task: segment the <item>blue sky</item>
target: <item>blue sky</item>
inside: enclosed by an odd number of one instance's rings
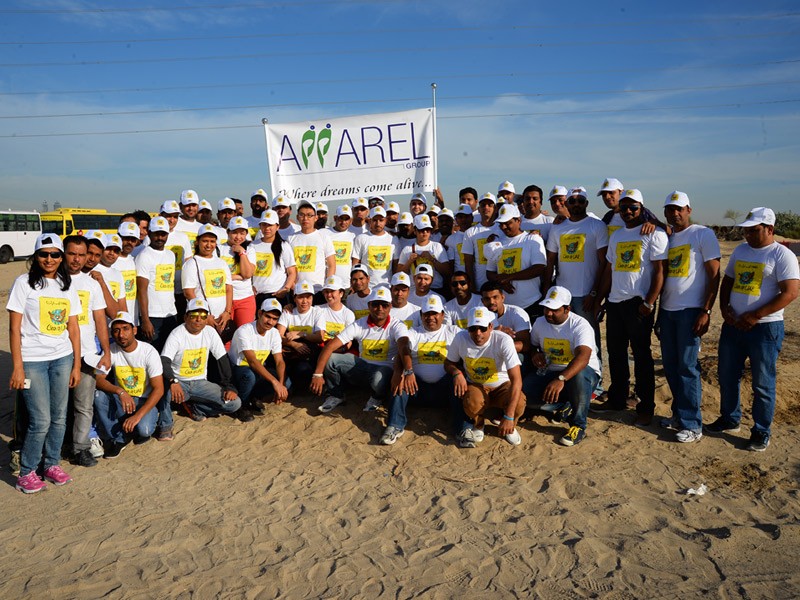
[[[439,182],[449,205],[455,207],[459,188],[470,185],[483,194],[509,178],[520,191],[526,184],[581,186],[596,192],[605,177],[617,177],[627,186],[641,188],[647,205],[659,211],[666,194],[676,188],[690,194],[698,222],[723,223],[725,212],[761,205],[797,212],[800,184],[800,12],[792,2],[693,2],[609,4],[579,0],[569,3],[446,1],[337,1],[185,0],[126,2],[87,0],[7,0],[0,13],[0,208],[38,208],[43,200],[69,206],[154,209],[189,187],[213,203],[226,195],[247,199],[254,188],[269,188],[261,117],[287,122],[430,106],[430,82],[437,82]],[[599,198],[589,208],[603,212]]]

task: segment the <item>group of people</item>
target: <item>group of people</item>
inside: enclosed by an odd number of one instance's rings
[[[753,427],[747,449],[761,451],[768,447],[775,402],[776,363],[783,336],[783,308],[797,297],[800,278],[796,256],[773,239],[775,215],[769,208],[754,208],[742,224],[746,242],[737,248],[721,278],[719,245],[711,229],[691,223],[691,201],[684,192],[671,192],[662,206],[666,224],[647,208],[641,192],[608,178],[597,193],[607,209],[602,218],[590,213],[587,189],[554,186],[548,196],[551,214],[542,211],[544,190],[531,184],[518,195],[511,181],[480,197],[474,187],[460,190],[458,211],[448,210],[438,189],[432,202],[421,192],[411,197],[407,211],[381,197],[360,198],[337,207],[329,227],[327,205],[253,192],[247,217],[236,198],[221,199],[214,222],[211,206],[191,189],[162,204],[156,217],[139,210],[124,216],[116,234],[91,231],[65,237],[40,235],[29,271],[15,281],[8,300],[13,368],[10,387],[20,391],[12,448],[19,463],[18,489],[28,494],[72,481],[60,465],[63,452],[81,467],[118,456],[131,442],[172,441],[175,409],[198,421],[224,414],[248,423],[266,412],[267,401],[279,403],[308,390],[322,397],[321,414],[337,410],[352,387],[369,388],[365,412],[386,406],[389,415],[379,443],[392,445],[404,434],[409,405],[440,405],[449,412],[458,446],[476,447],[489,424],[511,445],[521,444],[520,417],[541,410],[568,427],[558,442],[571,447],[584,440],[589,412],[621,411],[636,401],[636,425],[649,426],[655,411],[655,374],[650,342],[654,329],[660,341],[665,373],[672,395],[672,413],[661,424],[675,430],[678,442],[696,442],[705,432],[738,432],[741,415],[739,387],[748,357],[753,375]],[[701,415],[700,339],[707,331],[718,292],[724,322],[719,344],[720,418],[704,426]],[[607,392],[602,381],[600,324],[605,315],[609,378]],[[634,395],[630,394],[629,348],[634,360]]]

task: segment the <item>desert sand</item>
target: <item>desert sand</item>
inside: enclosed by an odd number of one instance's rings
[[[785,342],[779,365],[778,404],[771,447],[761,454],[743,451],[751,427],[749,390],[745,390],[743,431],[682,446],[656,424],[644,429],[633,427],[633,410],[612,418],[590,418],[587,439],[574,449],[556,444],[566,428],[539,416],[521,425],[523,445],[513,448],[487,428],[487,439],[475,450],[459,450],[447,432],[448,418],[432,409],[410,409],[407,434],[391,447],[377,445],[387,413],[362,413],[364,393],[351,394],[349,403],[331,415],[319,415],[319,401],[303,393],[282,406],[269,405],[266,416],[246,425],[225,417],[198,424],[177,416],[175,442],[129,446],[121,456],[87,469],[64,464],[75,482],[28,497],[14,490],[12,474],[2,468],[0,591],[1,598],[460,598],[464,597],[609,598],[788,598],[800,596],[800,445],[796,444],[800,430],[800,300],[787,309]],[[703,347],[705,422],[717,418],[716,349],[721,318],[717,309]],[[5,389],[10,369],[6,311],[2,311],[0,377]],[[0,438],[9,440],[13,401],[6,390],[0,400]],[[657,365],[657,414],[669,415],[670,392]],[[20,262],[0,267],[3,302],[14,277],[26,268]],[[684,493],[702,483],[709,489],[702,497]],[[0,465],[8,462],[8,450],[1,444]],[[722,249],[726,260],[735,244],[725,242]]]

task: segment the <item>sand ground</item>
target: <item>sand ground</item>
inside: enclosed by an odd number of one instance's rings
[[[393,448],[377,445],[386,415],[362,413],[364,394],[355,394],[337,415],[318,415],[318,401],[305,394],[282,406],[269,405],[266,416],[246,425],[223,417],[198,424],[178,416],[175,442],[130,446],[117,460],[102,460],[94,469],[66,466],[75,482],[29,497],[14,491],[11,473],[2,469],[0,528],[0,598],[438,598],[483,597],[592,598],[788,598],[800,596],[800,445],[796,444],[800,430],[800,301],[787,310],[785,343],[779,366],[779,396],[772,444],[763,455],[742,450],[749,433],[749,393],[745,394],[742,432],[682,446],[656,424],[643,430],[632,425],[633,412],[590,421],[587,440],[573,449],[556,444],[565,428],[539,417],[522,425],[523,444],[514,449],[487,429],[487,439],[475,450],[460,450],[447,435],[447,419],[432,409],[411,410],[407,433]],[[705,368],[704,412],[707,423],[717,417],[716,350],[720,320],[717,310],[702,353]],[[0,313],[0,380],[7,381],[10,367],[6,311]],[[0,438],[9,439],[12,407],[10,392],[0,397]],[[670,395],[662,372],[657,373],[657,414],[668,415]],[[0,265],[0,289],[6,290],[25,264]],[[685,489],[705,483],[710,490],[702,497],[685,495]],[[7,464],[8,452],[2,444],[0,464]],[[724,243],[725,259],[735,244]]]

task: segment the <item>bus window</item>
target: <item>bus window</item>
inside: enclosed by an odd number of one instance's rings
[[[61,236],[63,228],[63,219],[56,220],[48,219],[42,219],[42,233],[44,234],[49,233]]]
[[[119,222],[120,215],[114,214],[72,214],[72,221],[76,230],[88,231],[89,230],[118,230]]]

